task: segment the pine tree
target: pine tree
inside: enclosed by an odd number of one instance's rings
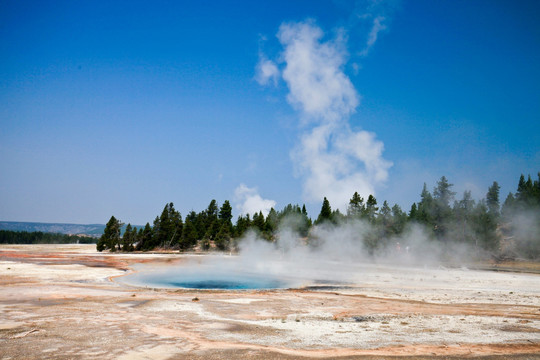
[[[413,221],[418,220],[418,213],[417,204],[415,203],[414,202],[411,206],[411,208],[408,215],[409,219]]]
[[[225,201],[221,207],[219,213],[219,219],[221,223],[220,230],[220,232],[223,225],[227,226],[227,230],[230,235],[232,232],[232,208],[229,201],[225,199]]]
[[[384,199],[383,203],[382,207],[381,207],[379,215],[383,217],[389,218],[391,215],[391,209],[389,206],[388,202],[385,200]]]
[[[433,193],[433,197],[441,206],[450,207],[450,203],[456,193],[450,190],[454,185],[449,183],[445,176],[442,176],[440,180],[438,181]]]
[[[130,223],[128,223],[125,229],[122,239],[122,251],[126,252],[130,252],[134,250],[133,246],[137,232],[136,228],[133,229]]]
[[[219,213],[219,218],[224,222],[226,222],[231,221],[232,217],[232,208],[229,201],[227,200],[225,200],[225,201],[221,207]]]
[[[320,213],[315,223],[317,225],[327,221],[331,221],[332,211],[330,204],[327,198],[325,196],[324,198]]]
[[[525,201],[527,197],[527,190],[526,185],[525,178],[523,174],[521,174],[518,184],[516,195],[516,199],[521,202],[525,202]]]
[[[234,230],[235,237],[242,237],[245,232],[251,227],[251,220],[249,214],[245,215],[246,216],[240,215],[238,216]],[[219,232],[219,228],[218,226],[218,230]],[[217,231],[216,234],[217,236]]]
[[[277,213],[275,209],[271,208],[266,218],[264,228],[264,232],[265,232],[271,237],[277,231],[279,223],[279,218]]]
[[[106,226],[103,234],[100,238],[97,244],[97,250],[101,252],[102,251],[108,249],[113,252],[119,250],[120,250],[120,240],[121,228],[123,225],[120,220],[118,220],[112,215]]]
[[[305,237],[308,236],[309,231],[312,225],[312,221],[311,218],[309,218],[304,204],[301,211],[301,220],[298,228],[298,232],[301,236]]]
[[[213,199],[208,206],[205,212],[206,217],[205,222],[206,229],[208,235],[210,239],[214,238],[219,230],[219,223],[218,225],[219,216],[218,218],[219,213],[217,201]]]
[[[392,233],[395,234],[400,234],[404,231],[407,221],[407,215],[401,208],[398,204],[395,204],[392,208]]]
[[[540,258],[540,172],[537,179],[533,182],[529,174],[526,181],[523,173],[520,177],[515,197],[508,196],[503,206],[502,210],[503,218],[506,222],[504,229],[507,234],[513,236],[517,251],[521,255],[531,259]]]
[[[184,250],[188,249],[194,246],[197,242],[198,238],[198,234],[194,224],[193,223],[191,219],[191,217],[186,217],[186,220],[183,227],[182,238],[180,243],[180,247],[183,251]]]
[[[179,246],[181,239],[183,231],[183,221],[180,212],[176,211],[170,202],[169,215],[169,222],[170,226],[168,238],[168,242],[167,247],[172,247]]]
[[[265,227],[265,219],[263,214],[261,213],[263,212],[258,212],[260,213],[256,213],[253,215],[252,226],[254,227],[260,232],[262,233],[264,231]]]
[[[381,238],[386,239],[391,235],[391,230],[392,222],[391,209],[388,204],[388,203],[385,199],[376,220],[379,227],[379,234]]]
[[[377,205],[377,201],[375,197],[374,196],[370,194],[366,202],[365,216],[370,222],[374,222],[375,221],[378,209]]]
[[[490,186],[486,195],[486,201],[488,209],[490,213],[497,217],[499,216],[500,207],[499,198],[499,193],[500,187],[496,181],[495,180],[491,186]]]
[[[226,223],[223,223],[217,235],[216,236],[215,242],[216,246],[219,250],[228,250],[230,245],[230,233],[229,228]]]
[[[475,202],[472,198],[471,191],[465,191],[462,200],[454,202],[453,212],[453,216],[456,230],[455,229],[454,239],[461,241],[459,242],[471,243],[475,242],[474,236],[475,236],[471,228],[473,220],[473,212],[475,208]]]
[[[151,241],[146,244],[147,248],[146,250],[151,250],[159,246],[159,240],[158,235],[160,231],[160,217],[156,216],[153,223],[152,230],[152,235],[150,240]]]
[[[538,179],[534,181],[533,195],[537,205],[540,205],[540,172],[538,172]]]
[[[141,251],[145,251],[149,250],[153,248],[152,243],[153,232],[152,228],[148,222],[147,222],[144,228],[140,230],[138,235],[137,236],[137,244],[136,249]]]
[[[526,182],[523,174],[522,174],[519,181],[517,190],[516,194],[516,198],[518,206],[522,209],[528,209],[532,207],[540,206],[540,194],[538,193],[540,186],[539,184],[540,180],[540,173],[539,176],[539,180],[534,182],[533,183],[532,179],[530,175],[528,175]]]
[[[494,214],[490,213],[488,207],[484,201],[480,201],[474,210],[473,225],[475,232],[475,246],[492,251],[498,248],[499,242],[496,233],[497,223]]]
[[[442,238],[445,236],[448,229],[448,224],[451,220],[452,210],[450,206],[450,201],[454,199],[455,192],[451,191],[453,184],[448,183],[448,181],[445,176],[442,176],[440,180],[438,181],[433,193],[434,205],[433,211],[434,231],[438,238]]]
[[[347,210],[347,217],[350,219],[359,219],[365,211],[365,207],[364,200],[358,193],[359,192],[355,192],[349,202],[349,204]]]
[[[345,215],[343,215],[339,209],[336,209],[332,211],[331,219],[332,223],[337,224],[342,223],[344,222],[346,218]]]
[[[169,215],[171,208],[171,204],[166,204],[157,223],[157,229],[155,229],[155,234],[157,246],[162,247],[166,247],[170,239],[171,231],[171,226],[170,222]]]
[[[514,196],[511,191],[507,196],[501,208],[501,214],[504,221],[510,221],[514,214],[516,210],[516,201],[517,203],[515,196]]]
[[[426,183],[424,183],[423,188],[421,194],[421,200],[418,204],[418,214],[417,218],[420,222],[425,224],[431,227],[435,224],[433,219],[434,215],[434,201],[432,196],[427,187]]]

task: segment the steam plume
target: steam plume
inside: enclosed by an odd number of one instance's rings
[[[372,27],[367,39],[366,46],[362,51],[361,54],[363,56],[367,56],[370,50],[373,46],[377,40],[379,32],[380,32],[387,29],[386,25],[384,24],[385,18],[384,16],[378,16],[374,18]]]
[[[261,58],[257,66],[257,70],[256,81],[261,85],[267,85],[271,80],[274,85],[276,85],[278,80],[279,74],[279,70],[275,63],[261,56]]]
[[[235,200],[238,204],[239,209],[241,214],[251,214],[257,213],[261,211],[265,216],[269,213],[270,209],[276,205],[276,203],[274,200],[264,199],[260,196],[256,188],[249,188],[244,184],[240,184],[235,191]]]
[[[291,155],[297,173],[303,180],[303,196],[308,201],[320,201],[325,195],[334,207],[344,211],[352,194],[356,191],[365,196],[375,193],[375,188],[387,179],[389,166],[393,165],[381,156],[385,145],[376,139],[375,134],[363,130],[357,131],[351,129],[348,121],[358,105],[360,98],[348,76],[344,73],[343,68],[347,60],[346,43],[342,30],[334,39],[325,40],[323,32],[312,20],[303,22],[282,24],[277,36],[283,48],[281,55],[283,66],[281,76],[290,91],[286,99],[301,115],[301,132],[299,144],[292,150]],[[275,76],[275,72],[262,72],[263,66],[268,66],[269,59],[261,58],[259,76],[261,84]]]

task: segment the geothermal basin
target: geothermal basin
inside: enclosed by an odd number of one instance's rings
[[[159,266],[153,265],[140,265],[133,268],[137,271],[116,280],[127,285],[156,288],[167,288],[172,289],[176,288],[187,289],[218,290],[257,290],[280,289],[289,288],[296,283],[289,278],[280,277],[269,274],[258,273],[247,269],[243,270],[235,266],[231,266],[234,262],[234,258],[224,262],[222,258],[217,259],[226,266],[220,266],[212,265],[212,257],[209,256],[204,264],[200,262],[187,262],[187,264],[171,264]]]
[[[262,264],[236,261],[235,257],[189,256],[177,254],[116,254],[96,253],[95,247],[83,245],[50,246],[0,246],[0,359],[230,359],[379,358],[406,356],[416,358],[500,357],[506,359],[531,359],[540,357],[540,278],[536,264],[481,264],[494,271],[481,271],[466,267],[457,268],[440,265],[418,266],[400,266],[393,264],[350,263],[346,265],[333,262],[312,268],[302,262],[303,272],[292,263],[269,262]],[[234,279],[233,285],[222,284],[211,290],[203,288],[216,279],[222,281]],[[338,268],[341,278],[332,278]]]

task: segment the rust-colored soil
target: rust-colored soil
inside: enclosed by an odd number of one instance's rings
[[[174,261],[182,261],[182,256],[175,254],[99,254],[88,246],[0,246],[0,359],[234,359],[367,358],[401,357],[418,359],[475,357],[494,359],[525,359],[540,358],[540,275],[509,273],[502,275],[485,273],[490,279],[483,281],[481,271],[465,279],[461,273],[457,275],[462,283],[455,288],[449,285],[439,289],[421,284],[416,292],[414,282],[401,285],[399,276],[395,283],[384,281],[345,287],[265,291],[212,291],[155,289],[129,286],[114,278],[126,274],[135,264]],[[477,299],[469,297],[468,293],[477,294]]]

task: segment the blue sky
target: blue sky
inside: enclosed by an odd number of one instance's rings
[[[535,175],[540,169],[540,4],[536,1],[422,1],[361,2],[337,1],[219,1],[94,2],[2,1],[0,9],[0,220],[84,223],[105,223],[111,215],[135,224],[150,223],[168,201],[183,213],[205,209],[211,199],[231,201],[236,212],[306,203],[310,215],[316,218],[324,195],[338,208],[352,189],[375,193],[377,200],[400,204],[406,211],[417,198],[425,181],[431,189],[443,174],[450,180],[459,196],[467,189],[480,199],[495,179],[501,186],[501,201],[516,188],[520,173]],[[260,72],[265,62],[271,71],[264,76]],[[320,149],[309,148],[318,135]],[[325,108],[319,100],[330,99]],[[307,61],[318,66],[306,68]]]

